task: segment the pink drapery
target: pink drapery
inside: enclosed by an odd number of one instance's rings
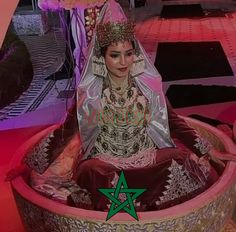
[[[82,9],[94,7],[100,5],[101,5],[106,1],[104,0],[61,0],[63,1],[55,0],[39,0],[38,3],[39,7],[43,10],[56,10],[62,8],[69,10],[76,8],[78,8]]]

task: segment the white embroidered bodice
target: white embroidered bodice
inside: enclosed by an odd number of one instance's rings
[[[148,103],[146,98],[142,94],[140,90],[132,82],[129,86],[122,91],[115,91],[110,87],[108,86],[104,88],[101,101],[103,110],[99,116],[99,124],[101,131],[98,137],[91,155],[109,153],[114,156],[125,157],[130,157],[131,155],[148,148],[156,147],[151,139],[147,134],[146,129],[147,122],[149,119]]]

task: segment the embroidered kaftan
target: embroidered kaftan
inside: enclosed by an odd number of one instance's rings
[[[171,131],[177,146],[176,148],[169,148],[159,149],[147,134],[146,129],[147,122],[150,118],[150,114],[148,108],[148,102],[136,85],[132,84],[123,95],[126,100],[122,100],[120,95],[115,93],[111,88],[105,86],[101,99],[103,111],[98,123],[101,129],[91,153],[88,159],[81,162],[76,169],[73,177],[76,182],[85,192],[81,191],[72,193],[68,199],[70,204],[79,207],[91,208],[97,210],[106,210],[110,203],[97,189],[115,187],[120,171],[123,170],[130,188],[144,188],[149,189],[136,201],[136,206],[137,210],[152,210],[165,208],[182,202],[195,196],[207,188],[218,178],[216,172],[207,162],[204,164],[197,163],[198,158],[196,155],[200,156],[206,152],[208,147],[192,128],[188,127],[184,120],[178,117],[168,104],[169,119]],[[84,195],[89,199],[86,206],[84,199]]]

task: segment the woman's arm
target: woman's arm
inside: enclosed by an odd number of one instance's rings
[[[53,131],[52,131],[46,136],[25,156],[24,161],[30,168],[37,172],[41,174],[45,172],[52,162],[54,162],[57,158],[63,151],[67,145],[74,135],[78,132],[76,112],[76,110],[74,107],[73,111],[75,112],[69,112],[66,121],[58,128]]]
[[[176,137],[177,138],[186,146],[192,151],[200,157],[201,156],[205,155],[211,148],[212,147],[210,143],[199,135],[198,134],[195,129],[194,129],[187,124],[184,119],[178,116],[173,109],[168,100],[166,100],[167,104],[168,115],[169,121],[170,130],[172,137]]]
[[[168,100],[166,100],[167,104],[168,113],[170,130],[172,135],[172,136],[176,137],[183,142],[185,146],[186,146],[196,154],[200,157],[206,157],[216,163],[222,166],[226,166],[225,165],[223,161],[236,161],[236,155],[225,152],[221,152],[217,150],[205,139],[199,135],[198,134],[194,129],[187,125],[187,124],[184,119],[180,117],[175,113]]]
[[[52,162],[54,162],[58,156],[62,153],[65,148],[74,135],[78,132],[76,112],[76,110],[74,106],[68,114],[66,121],[62,125],[55,129],[50,132],[43,138],[28,152],[25,155],[22,159],[22,163],[18,166],[11,169],[6,175],[6,181],[9,181],[32,170],[36,171],[37,173],[42,174],[45,172]]]

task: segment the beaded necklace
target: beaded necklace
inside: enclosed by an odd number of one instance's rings
[[[108,85],[110,92],[110,100],[114,103],[118,103],[121,107],[125,104],[127,99],[129,99],[133,96],[132,83],[130,75],[125,79],[121,86],[118,86],[111,78],[109,74],[108,75]]]

